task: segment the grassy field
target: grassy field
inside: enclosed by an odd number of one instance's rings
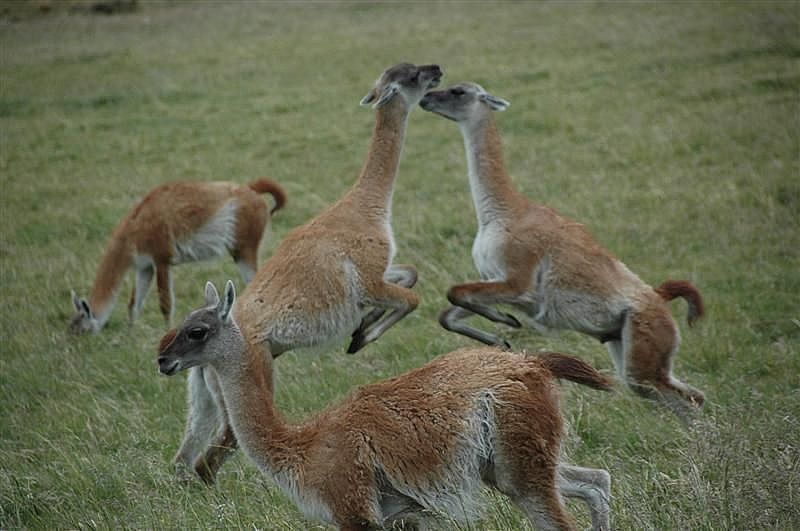
[[[183,378],[160,378],[153,358],[164,324],[152,292],[140,320],[130,327],[121,302],[102,335],[76,338],[66,335],[70,289],[87,294],[106,239],[121,216],[152,186],[178,179],[245,181],[266,174],[286,186],[290,203],[276,215],[262,254],[265,259],[281,236],[338,198],[356,177],[366,151],[374,114],[357,104],[383,69],[399,61],[438,62],[445,69],[445,84],[472,79],[512,104],[498,119],[514,183],[528,195],[578,220],[647,282],[687,277],[701,289],[709,317],[688,331],[683,303],[672,304],[684,337],[674,368],[678,377],[705,391],[709,403],[697,424],[687,431],[672,415],[622,389],[608,397],[565,383],[563,407],[570,426],[567,453],[572,463],[605,468],[612,474],[612,524],[619,529],[800,529],[800,69],[800,9],[797,2],[383,4],[142,2],[135,13],[106,16],[4,3],[0,36],[0,528],[205,528],[316,529],[240,454],[226,464],[216,487],[182,486],[172,476],[171,458],[180,441],[185,413]],[[294,352],[276,362],[277,405],[291,419],[302,419],[361,385],[419,366],[434,356],[470,343],[442,330],[436,320],[449,284],[476,278],[469,252],[475,228],[460,134],[453,124],[419,110],[412,115],[394,200],[398,262],[417,265],[420,308],[357,356],[346,356],[343,344],[322,353]],[[543,336],[525,329],[507,334],[516,348],[560,350],[580,355],[608,373],[612,364],[601,344],[571,332]],[[203,283],[240,277],[228,260],[174,269],[178,319],[202,302]],[[525,529],[520,512],[498,497],[476,529]],[[590,524],[583,505],[569,504],[581,527]]]

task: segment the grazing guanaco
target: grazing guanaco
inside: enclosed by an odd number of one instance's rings
[[[438,85],[442,72],[438,65],[417,66],[404,63],[386,69],[360,103],[376,108],[376,120],[366,160],[357,181],[340,200],[305,224],[290,231],[259,270],[239,301],[244,310],[239,325],[249,341],[264,348],[273,358],[291,349],[331,344],[352,335],[348,351],[352,354],[374,340],[417,307],[419,297],[410,289],[418,279],[414,266],[393,264],[395,246],[391,223],[392,196],[409,116],[427,90]],[[188,386],[189,414],[182,444],[175,458],[178,474],[184,476],[187,469],[193,470],[207,483],[213,483],[219,468],[236,444],[228,423],[224,403],[211,368],[190,371]]]
[[[605,470],[581,468],[559,462],[564,430],[555,379],[563,378],[601,390],[610,390],[610,382],[581,359],[554,352],[531,356],[486,347],[463,349],[440,356],[424,366],[388,380],[358,388],[341,402],[298,424],[288,424],[274,407],[271,351],[267,343],[261,342],[238,325],[247,321],[253,306],[236,302],[233,283],[228,280],[221,300],[212,282],[205,286],[205,306],[190,313],[178,329],[170,330],[160,341],[157,362],[161,373],[169,375],[194,367],[213,367],[235,436],[248,457],[307,515],[346,530],[380,529],[398,524],[407,529],[424,523],[427,515],[444,515],[465,523],[480,517],[482,486],[487,485],[508,496],[539,529],[573,529],[572,521],[564,509],[561,495],[583,499],[590,509],[594,529],[609,529],[610,476]]]
[[[262,178],[245,185],[226,182],[173,182],[156,187],[132,208],[114,230],[107,244],[88,299],[80,298],[72,290],[72,301],[75,311],[68,328],[73,333],[99,332],[111,315],[119,288],[127,271],[133,266],[136,275],[128,306],[129,319],[132,323],[138,316],[155,273],[161,312],[170,327],[174,303],[170,266],[212,258],[230,253],[236,262],[244,281],[249,282],[257,269],[258,250],[264,229],[272,214],[285,204],[286,195],[278,183]],[[260,194],[271,193],[275,203],[270,212]]]
[[[595,241],[583,225],[562,216],[549,207],[531,201],[516,191],[504,165],[501,142],[492,111],[506,110],[508,102],[492,95],[475,83],[462,83],[443,90],[429,92],[421,102],[422,108],[457,122],[464,138],[470,187],[478,219],[478,230],[472,250],[473,259],[482,281],[452,286],[446,294],[452,305],[441,314],[440,321],[445,328],[490,345],[509,345],[504,339],[467,325],[462,320],[474,314],[514,327],[521,327],[518,319],[493,307],[498,304],[510,305],[529,317],[534,327],[576,330],[594,337],[607,345],[620,377],[639,395],[663,401],[683,419],[705,402],[703,393],[672,377],[672,359],[679,345],[678,329],[666,303],[676,297],[683,297],[689,305],[688,320],[690,325],[704,313],[702,296],[689,281],[668,280],[655,289],[645,283],[619,260]]]

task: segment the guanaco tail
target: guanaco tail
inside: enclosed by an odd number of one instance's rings
[[[504,339],[466,324],[463,319],[475,314],[512,327],[522,326],[517,318],[496,308],[498,304],[511,306],[527,316],[534,328],[572,329],[594,337],[607,345],[621,379],[640,395],[662,401],[684,420],[704,402],[704,394],[672,376],[672,360],[679,343],[678,329],[666,303],[676,297],[683,297],[689,304],[689,325],[704,314],[702,296],[689,281],[668,280],[654,290],[593,239],[583,225],[560,215],[551,208],[529,200],[515,190],[504,165],[501,142],[492,111],[506,110],[508,102],[490,94],[476,83],[462,83],[443,90],[429,92],[421,102],[421,108],[457,122],[463,136],[468,166],[469,184],[478,220],[478,230],[471,253],[482,281],[452,286],[446,294],[451,305],[440,315],[440,322],[447,329],[490,345],[510,346]]]
[[[141,309],[155,274],[161,312],[170,326],[174,302],[170,271],[172,265],[213,258],[228,253],[234,258],[245,282],[249,282],[257,269],[258,250],[264,229],[272,214],[286,203],[286,194],[278,184],[264,177],[246,185],[224,182],[175,182],[159,186],[152,190],[128,212],[113,232],[107,244],[88,299],[80,298],[72,291],[72,300],[75,311],[68,328],[73,333],[99,332],[111,315],[119,288],[128,269],[135,268],[135,284],[128,303],[129,320],[133,323]],[[260,194],[273,195],[274,205],[270,212]]]
[[[272,356],[267,343],[260,342],[240,326],[253,307],[237,303],[233,283],[228,281],[221,299],[212,283],[206,284],[205,306],[189,314],[182,324],[162,337],[157,360],[160,372],[169,376],[190,368],[213,367],[235,437],[250,460],[288,496],[304,514],[347,531],[390,528],[417,529],[431,516],[446,516],[464,524],[480,519],[484,485],[508,496],[538,529],[575,529],[561,496],[578,498],[588,505],[594,530],[609,530],[610,476],[606,470],[577,467],[560,461],[564,430],[555,380],[560,377],[601,390],[610,390],[610,382],[581,359],[554,352],[531,356],[488,347],[464,349],[442,355],[422,367],[386,381],[360,387],[346,398],[305,421],[290,425],[275,408],[273,395]]]

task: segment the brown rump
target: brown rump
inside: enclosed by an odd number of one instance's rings
[[[274,207],[271,209],[270,214],[272,214],[283,207],[286,202],[286,194],[282,187],[275,182],[265,178],[261,178],[248,183],[247,186],[257,193],[262,194],[268,193],[273,196],[275,203]]]
[[[670,301],[678,296],[685,299],[688,305],[688,311],[687,320],[689,325],[692,326],[696,320],[703,316],[705,312],[703,300],[700,293],[689,281],[681,280],[667,280],[654,290],[665,300]]]
[[[166,332],[159,342],[158,349],[158,353],[161,354],[173,343],[177,335],[177,330],[174,328]]]
[[[556,352],[545,352],[537,355],[537,360],[556,378],[569,380],[579,384],[588,386],[597,390],[608,391],[612,391],[612,382],[593,367],[584,361],[576,357]]]

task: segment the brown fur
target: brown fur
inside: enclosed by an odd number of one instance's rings
[[[412,289],[416,281],[416,270],[411,266],[393,264],[393,235],[391,225],[392,196],[397,175],[409,115],[426,90],[437,83],[442,74],[438,66],[402,64],[386,69],[362,103],[376,106],[375,123],[367,156],[356,182],[339,200],[311,220],[287,234],[238,300],[233,311],[242,334],[250,345],[275,357],[295,348],[321,346],[351,337],[347,353],[354,353],[376,339],[417,307],[419,299]],[[226,450],[207,445],[199,454],[195,451],[199,439],[207,440],[206,434],[193,434],[190,421],[176,457],[177,467],[197,469],[198,462],[221,464],[224,460],[214,454]],[[224,433],[226,418],[224,402],[220,398],[216,415],[223,422],[217,433]],[[198,417],[190,411],[189,418]]]
[[[176,262],[176,242],[186,242],[232,199],[237,202],[233,247],[228,250],[236,261],[252,271],[256,272],[258,250],[265,226],[271,216],[258,191],[274,194],[276,210],[285,204],[285,194],[279,185],[266,179],[260,179],[247,185],[225,182],[173,182],[156,187],[134,206],[114,230],[106,248],[87,302],[93,314],[107,316],[110,312],[116,293],[125,273],[133,266],[137,257],[142,257],[153,265],[142,268],[155,273],[161,312],[169,324],[172,310],[172,297],[169,268]],[[133,289],[128,303],[129,317],[133,320],[142,300],[137,300],[137,290]],[[146,290],[146,286],[140,286],[140,290]]]
[[[538,353],[538,358],[543,366],[549,370],[555,378],[565,379],[600,390],[607,391],[612,391],[612,381],[598,373],[593,367],[582,360],[573,356],[566,356],[560,353],[553,352]]]
[[[537,525],[550,529],[574,529],[559,494],[567,473],[575,473],[576,468],[559,462],[564,428],[559,408],[556,375],[600,388],[608,386],[606,380],[583,361],[556,352],[532,357],[487,347],[463,349],[438,357],[422,367],[390,379],[358,388],[343,400],[298,425],[286,422],[274,407],[272,383],[272,357],[263,345],[253,345],[227,316],[228,310],[208,299],[211,304],[189,316],[181,329],[188,330],[210,320],[212,333],[202,342],[185,341],[182,333],[159,354],[158,363],[166,374],[205,363],[216,370],[237,442],[266,475],[274,479],[307,515],[331,521],[341,529],[378,528],[404,522],[414,524],[423,511],[458,511],[460,502],[471,503],[481,481],[510,497]],[[594,529],[608,529],[607,499],[600,509],[592,505]],[[608,474],[600,470],[577,469],[605,479],[596,485],[608,497]],[[394,496],[406,509],[398,513],[387,513],[386,497]],[[222,326],[212,322],[216,315],[222,316]],[[451,500],[432,505],[434,499]],[[194,361],[183,367],[183,358]]]
[[[159,353],[163,352],[172,344],[176,337],[177,333],[177,329],[173,328],[164,334],[161,339],[158,346],[158,351]]]
[[[282,187],[273,181],[265,178],[261,178],[251,182],[247,186],[257,193],[262,195],[268,193],[273,196],[275,203],[269,213],[272,214],[281,209],[286,203],[287,199],[286,194]]]
[[[688,324],[692,326],[697,320],[705,315],[705,310],[702,297],[699,292],[692,284],[687,281],[679,280],[667,280],[654,290],[665,300],[670,301],[677,297],[683,298],[687,301],[689,309],[687,317]]]
[[[703,404],[703,393],[675,379],[671,373],[672,359],[679,343],[678,329],[665,302],[681,296],[689,303],[689,324],[704,314],[702,296],[689,281],[668,280],[656,289],[646,284],[609,251],[596,242],[583,225],[561,215],[551,208],[528,199],[516,191],[503,163],[502,145],[490,104],[493,97],[476,84],[459,84],[462,94],[458,97],[451,89],[429,92],[421,103],[423,108],[458,121],[465,139],[470,170],[470,183],[481,231],[476,238],[474,257],[482,276],[490,280],[454,285],[446,295],[452,306],[442,313],[440,321],[445,328],[488,344],[510,346],[505,340],[461,322],[475,313],[493,321],[516,327],[522,326],[517,318],[494,307],[499,304],[509,305],[524,312],[541,328],[572,329],[592,336],[608,344],[621,377],[639,394],[663,400],[682,418],[687,418],[689,407]]]

